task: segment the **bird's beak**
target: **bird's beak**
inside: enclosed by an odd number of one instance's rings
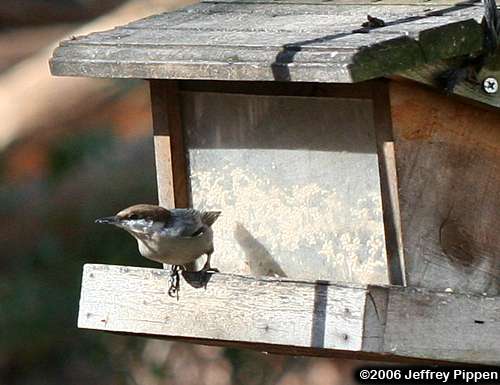
[[[115,216],[109,216],[111,217],[106,217],[100,218],[95,220],[95,223],[100,224],[110,224],[115,225],[119,223],[119,219]]]

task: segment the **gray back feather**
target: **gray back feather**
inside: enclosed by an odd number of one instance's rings
[[[165,228],[171,236],[179,236],[188,237],[201,231],[204,226],[211,226],[219,216],[221,212],[213,211],[205,211],[201,212],[194,209],[170,209],[169,211],[171,215]]]

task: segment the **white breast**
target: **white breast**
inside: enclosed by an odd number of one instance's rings
[[[211,228],[207,227],[204,232],[197,236],[193,237],[172,237],[160,232],[156,232],[152,235],[134,235],[137,240],[140,253],[147,258],[162,263],[181,265],[193,262],[202,255],[213,252],[213,245],[212,241],[213,235]]]

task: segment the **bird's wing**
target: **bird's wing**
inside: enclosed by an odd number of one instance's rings
[[[169,233],[174,236],[186,237],[190,237],[195,236],[199,234],[203,231],[203,223],[201,219],[201,213],[194,209],[170,209],[171,216],[167,226]]]
[[[189,237],[195,237],[203,233],[205,229],[213,224],[220,214],[220,212],[214,211],[205,211],[201,212],[194,209],[170,209],[171,217],[166,227],[168,231],[172,236]]]

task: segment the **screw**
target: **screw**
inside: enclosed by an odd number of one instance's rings
[[[483,89],[486,93],[491,94],[495,94],[498,90],[498,82],[496,78],[492,77],[488,77],[484,79],[482,85],[483,85]]]

